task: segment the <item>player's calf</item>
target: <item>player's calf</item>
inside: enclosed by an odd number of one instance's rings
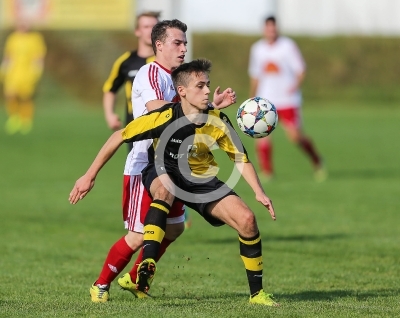
[[[141,233],[130,231],[129,230],[126,236],[125,235],[125,240],[128,246],[135,252],[143,245],[143,234]]]

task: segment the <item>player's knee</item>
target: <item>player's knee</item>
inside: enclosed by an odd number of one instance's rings
[[[301,139],[301,135],[302,136],[300,132],[296,130],[295,130],[288,132],[288,138],[291,142],[296,144],[300,143]]]
[[[173,203],[174,197],[165,187],[162,186],[157,188],[153,195],[153,200],[161,200],[171,205]]]
[[[250,210],[249,209],[245,209],[240,215],[239,219],[237,221],[239,229],[239,233],[240,232],[244,234],[245,233],[248,235],[252,235],[253,232],[257,232],[257,226],[256,219],[254,213]]]
[[[167,224],[166,228],[165,237],[166,238],[169,240],[173,241],[174,240],[177,238],[184,232],[185,228],[184,222],[179,222],[181,223],[171,224]]]
[[[243,215],[244,220],[243,223],[253,227],[256,223],[256,221],[254,213],[249,210],[247,210]]]
[[[142,246],[143,242],[143,234],[141,233],[133,232],[129,231],[125,238],[127,245],[134,251],[136,251]]]

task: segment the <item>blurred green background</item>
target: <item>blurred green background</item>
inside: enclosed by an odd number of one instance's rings
[[[367,104],[378,103],[384,106],[400,106],[400,91],[397,86],[400,81],[400,63],[398,63],[398,52],[400,48],[400,37],[294,37],[300,48],[307,64],[307,75],[303,87],[305,106],[317,103],[321,107],[332,101]],[[102,95],[101,88],[115,59],[125,51],[135,49],[136,43],[133,33],[126,31],[52,31],[43,31],[48,47],[45,72],[48,82],[61,86],[69,93],[91,104],[100,104]],[[238,92],[238,101],[242,101],[248,97],[248,83],[247,68],[249,47],[259,37],[230,34],[193,34],[192,58],[205,57],[213,62],[212,82],[224,87],[231,86]],[[10,32],[4,29],[0,34],[0,46],[4,44],[5,36]],[[42,94],[51,94],[52,88],[42,86]]]

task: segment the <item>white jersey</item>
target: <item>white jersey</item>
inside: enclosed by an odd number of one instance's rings
[[[302,98],[300,90],[290,91],[297,81],[297,76],[305,71],[305,63],[301,54],[297,46],[294,41],[286,37],[279,37],[272,45],[262,39],[253,44],[250,51],[250,57],[248,73],[250,77],[258,80],[258,84],[256,96],[263,97],[269,100],[279,109],[295,107],[300,107]]]
[[[141,67],[135,77],[132,88],[132,97],[133,117],[134,119],[147,113],[146,103],[153,100],[163,100],[171,102],[178,101],[171,77],[171,72],[156,62],[152,62]],[[148,149],[152,142],[152,140],[151,139],[133,143],[133,148],[130,152],[127,157],[124,171],[124,175],[139,175],[146,166],[148,162]]]

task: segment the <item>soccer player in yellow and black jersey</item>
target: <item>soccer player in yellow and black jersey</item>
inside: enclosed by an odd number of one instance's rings
[[[131,99],[131,94],[133,81],[139,69],[144,65],[154,61],[155,58],[152,46],[151,35],[152,28],[159,20],[160,12],[154,12],[148,11],[137,16],[136,23],[135,34],[138,39],[138,45],[137,50],[126,52],[115,61],[109,76],[103,86],[103,106],[106,121],[110,129],[115,130],[120,129],[122,126],[119,116],[115,113],[116,94],[123,85],[126,97],[125,118],[125,127],[133,118],[133,107]],[[128,143],[128,153],[132,148],[132,143]]]
[[[154,199],[144,221],[143,261],[138,267],[137,289],[143,292],[147,292],[156,270],[155,258],[159,247],[165,233],[166,217],[174,200],[178,200],[191,207],[213,226],[229,225],[238,232],[241,256],[246,270],[250,291],[250,303],[271,306],[277,306],[271,295],[264,292],[262,283],[263,263],[262,257],[261,238],[254,213],[249,208],[237,195],[233,190],[215,176],[217,165],[211,152],[216,145],[227,153],[230,159],[234,161],[242,175],[253,190],[257,200],[267,208],[273,220],[276,219],[271,200],[266,196],[255,171],[238,136],[225,115],[209,106],[210,82],[208,76],[212,64],[206,60],[195,60],[180,66],[172,72],[172,79],[182,102],[169,104],[135,119],[123,130],[112,135],[102,148],[85,175],[92,176],[90,185],[83,188],[75,185],[69,199],[72,204],[84,198],[94,184],[95,175],[111,157],[122,143],[147,139],[154,139],[153,146],[149,150],[153,158],[142,172],[143,183]]]
[[[7,38],[4,49],[4,54],[0,71],[0,79],[3,79],[5,100],[8,119],[5,126],[5,130],[7,134],[14,134],[18,132],[22,134],[26,134],[30,132],[33,124],[34,108],[33,98],[37,84],[43,73],[44,61],[46,50],[46,46],[42,35],[38,32],[30,30],[30,26],[25,21],[19,21],[15,31],[10,34]]]

